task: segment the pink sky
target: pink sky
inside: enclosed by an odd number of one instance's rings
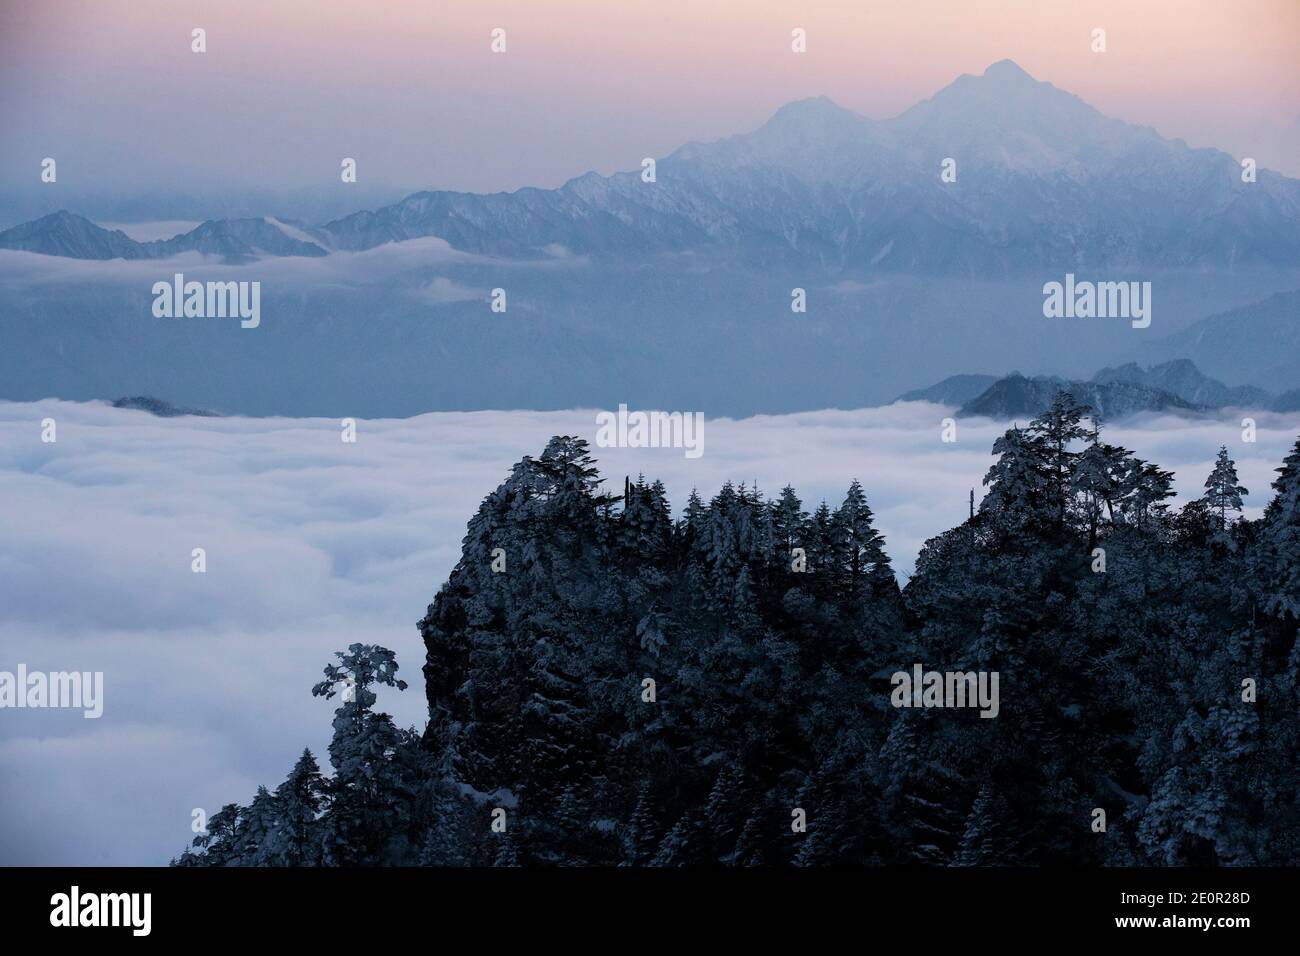
[[[23,181],[46,154],[67,159],[64,169],[123,188],[236,182],[299,186],[337,178],[338,157],[356,156],[366,182],[485,190],[555,184],[586,171],[634,168],[645,155],[663,155],[688,140],[713,139],[757,127],[783,102],[821,93],[872,118],[894,115],[966,72],[979,73],[993,61],[1010,57],[1035,76],[1077,94],[1105,113],[1300,175],[1300,0],[914,0],[801,3],[777,0],[374,0],[354,3],[313,0],[49,0],[0,10],[0,112],[8,132],[0,152],[0,183]],[[508,54],[489,53],[489,31],[498,26],[508,30]],[[191,54],[188,35],[195,25],[208,30],[208,53]],[[790,30],[808,30],[808,54],[790,53]],[[1107,53],[1090,52],[1091,30],[1107,30]]]

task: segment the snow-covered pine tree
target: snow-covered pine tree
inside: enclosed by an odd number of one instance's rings
[[[265,786],[259,786],[250,805],[241,816],[240,823],[235,836],[237,847],[236,864],[242,866],[268,866],[274,864],[272,849],[280,824],[280,809],[276,800]]]
[[[219,811],[208,818],[205,830],[193,839],[193,845],[205,851],[200,855],[203,865],[212,866],[236,865],[239,858],[239,850],[237,839],[243,808],[234,802],[223,806]]]
[[[426,867],[463,867],[471,865],[473,858],[472,835],[476,832],[472,822],[475,814],[467,800],[445,784],[440,782],[435,784],[431,818],[423,837],[418,858],[418,865]]]
[[[1018,840],[1010,819],[1010,808],[990,784],[984,784],[980,788],[967,819],[961,841],[952,865],[962,867],[1019,865]]]
[[[1277,470],[1279,476],[1272,484],[1275,496],[1265,510],[1258,546],[1256,576],[1263,588],[1263,604],[1266,611],[1277,619],[1282,627],[1279,644],[1285,646],[1296,644],[1296,625],[1300,618],[1300,438]]]
[[[329,754],[335,774],[329,785],[329,809],[322,821],[323,862],[329,865],[377,865],[389,861],[389,849],[399,847],[411,822],[416,782],[409,779],[398,751],[415,746],[409,734],[397,728],[388,714],[372,710],[378,698],[372,688],[376,683],[404,690],[407,684],[395,676],[398,668],[393,651],[376,645],[353,644],[344,652],[335,652],[340,663],[325,666],[325,679],[312,687],[312,695],[330,699],[346,687],[341,706],[335,711]]]
[[[1203,498],[1211,511],[1217,515],[1218,527],[1221,532],[1226,530],[1229,520],[1228,514],[1231,510],[1240,513],[1243,508],[1242,496],[1249,494],[1249,490],[1239,484],[1234,462],[1229,456],[1225,445],[1220,447],[1214,468],[1206,480],[1204,486],[1206,490]]]
[[[689,809],[666,834],[649,865],[659,867],[688,867],[706,865],[710,862],[710,839],[700,810]]]
[[[625,865],[640,866],[647,865],[655,853],[661,838],[660,828],[655,815],[655,802],[653,789],[650,781],[643,781],[638,788],[636,801],[624,830],[624,861]]]
[[[1092,411],[1088,406],[1079,404],[1068,391],[1062,390],[1056,393],[1050,407],[1029,424],[1028,433],[1041,451],[1044,478],[1046,483],[1047,504],[1053,518],[1055,528],[1059,529],[1064,525],[1069,503],[1070,480],[1079,453],[1070,450],[1073,443],[1088,436],[1088,431],[1080,422]]]
[[[998,527],[1013,535],[1040,529],[1050,520],[1049,505],[1050,491],[1043,443],[1032,434],[1015,426],[995,442],[992,451],[997,458],[982,481],[989,489],[980,505],[980,514],[985,515]]]
[[[325,798],[325,783],[314,755],[305,748],[287,778],[274,792],[277,809],[277,825],[268,844],[268,865],[283,866],[312,866],[319,863],[321,849],[318,819],[324,808]]]
[[[505,833],[497,835],[498,845],[492,861],[493,867],[513,868],[520,865],[513,835],[508,829]]]

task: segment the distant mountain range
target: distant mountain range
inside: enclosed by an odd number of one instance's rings
[[[121,259],[133,260],[170,258],[186,251],[219,257],[226,263],[242,263],[269,256],[324,256],[329,253],[298,226],[267,218],[217,220],[204,222],[191,231],[170,239],[142,242],[132,239],[120,230],[108,230],[84,218],[65,211],[59,211],[35,221],[17,226],[0,233],[0,248],[80,259],[100,260]]]
[[[1191,361],[1183,359],[1143,369],[1135,363],[1099,371],[1090,382],[1072,381],[1052,376],[1025,377],[1016,371],[1004,377],[976,374],[958,374],[931,386],[901,394],[895,402],[923,401],[958,407],[960,417],[981,416],[1001,419],[1037,415],[1049,407],[1056,394],[1063,389],[1110,421],[1145,412],[1155,411],[1188,414],[1204,413],[1230,407],[1254,410],[1300,411],[1300,388],[1275,398],[1260,388],[1249,387],[1231,388],[1201,373]],[[154,397],[138,396],[112,401],[113,407],[143,410],[160,417],[195,416],[215,417],[220,413],[183,407]]]
[[[708,144],[689,144],[658,162],[653,183],[644,182],[640,171],[601,176],[591,172],[559,187],[483,195],[441,191],[416,193],[395,204],[311,227],[268,219],[214,220],[171,240],[140,243],[63,211],[0,233],[0,247],[78,258],[156,258],[193,250],[240,262],[258,256],[319,256],[333,250],[361,251],[392,242],[436,235],[458,250],[507,257],[544,257],[557,247],[586,256],[622,257],[713,248],[755,261],[799,261],[837,268],[985,276],[1061,267],[1120,269],[1293,265],[1300,260],[1300,183],[1264,169],[1247,185],[1233,156],[1162,138],[1152,130],[1107,118],[1072,94],[1034,79],[1008,59],[991,65],[982,76],[964,75],[932,97],[890,120],[875,121],[845,110],[824,97],[789,103],[757,131]],[[940,181],[940,163],[955,159],[957,184]]]
[[[1054,376],[1027,377],[1015,372],[1003,377],[973,374],[954,375],[928,388],[903,393],[896,401],[926,401],[959,406],[959,416],[982,416],[1000,419],[1037,414],[1046,409],[1059,391],[1064,390],[1109,421],[1143,412],[1202,413],[1229,407],[1258,410],[1292,411],[1300,409],[1300,389],[1276,397],[1254,386],[1230,387],[1202,373],[1191,360],[1179,359],[1144,369],[1135,363],[1100,370],[1090,381],[1072,381]]]
[[[1252,386],[1230,387],[1202,373],[1192,361],[1183,358],[1144,369],[1136,363],[1129,363],[1116,368],[1105,368],[1095,375],[1091,383],[1101,386],[1116,384],[1131,384],[1171,394],[1195,407],[1210,408],[1233,407],[1263,408],[1271,404],[1273,398],[1266,390]]]
[[[1090,381],[1071,381],[1053,376],[1026,377],[1017,372],[1002,377],[979,374],[953,375],[927,388],[909,391],[897,397],[896,402],[923,401],[959,407],[958,414],[964,418],[977,415],[1001,419],[1037,415],[1048,407],[1058,391],[1063,389],[1110,421],[1153,410],[1195,415],[1229,407],[1255,410],[1300,411],[1300,388],[1275,398],[1264,390],[1252,387],[1231,388],[1199,371],[1191,361],[1182,359],[1144,369],[1135,363],[1100,370]],[[114,408],[142,410],[159,417],[197,416],[220,417],[218,412],[181,406],[150,396],[133,396],[112,401]]]
[[[1151,411],[1190,413],[1205,410],[1169,392],[1130,382],[1115,382],[1104,384],[1093,382],[1071,382],[1056,377],[1042,376],[1027,378],[1017,373],[998,380],[983,393],[960,408],[958,416],[981,416],[999,419],[1036,414],[1049,407],[1057,392],[1064,390],[1107,420],[1125,418],[1137,413]]]
[[[1208,373],[1229,382],[1262,384],[1281,383],[1293,388],[1300,382],[1300,290],[1282,293],[1206,318],[1175,334],[1152,341],[1143,352],[1149,360],[1186,356]]]
[[[820,97],[787,104],[755,132],[684,146],[657,162],[652,183],[638,172],[579,176],[561,187],[482,195],[436,191],[315,224],[266,215],[210,220],[171,238],[142,241],[64,210],[0,232],[0,399],[163,395],[184,406],[244,414],[400,416],[441,409],[611,407],[686,409],[731,416],[879,403],[918,383],[971,369],[1033,368],[1075,381],[1104,365],[1189,358],[1228,388],[1296,389],[1300,375],[1300,182],[1267,170],[1243,184],[1237,159],[1106,117],[1077,98],[1001,60],[979,76],[965,75],[894,119],[869,120]],[[1154,303],[1152,328],[1135,331],[1126,321],[1045,319],[1042,285],[1069,272],[1097,281],[1151,281]],[[259,280],[262,322],[253,332],[222,321],[154,318],[150,288],[177,270],[191,280]],[[971,402],[996,382],[950,381],[944,400]],[[1105,386],[1118,397],[1124,385],[1177,394],[1164,383],[1130,382],[1121,370]],[[492,313],[487,300],[495,287],[509,290],[509,312]],[[791,311],[793,289],[806,292],[807,312]],[[956,183],[940,179],[945,159],[955,160]],[[1118,406],[1157,400],[1132,394]]]

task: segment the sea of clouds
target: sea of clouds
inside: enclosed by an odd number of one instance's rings
[[[422,648],[415,624],[456,561],[467,519],[522,455],[537,455],[554,434],[577,434],[595,444],[595,411],[435,413],[402,420],[359,421],[356,444],[343,443],[338,419],[162,418],[97,403],[0,403],[0,669],[103,671],[104,716],[86,721],[79,711],[0,710],[0,864],[116,865],[165,863],[190,841],[191,810],[249,801],[257,784],[277,785],[306,745],[325,766],[333,706],[308,692],[334,651],[358,640],[394,648],[410,690],[381,692],[379,703],[404,725],[423,726]],[[756,484],[770,496],[791,482],[810,511],[822,500],[837,506],[852,478],[861,480],[899,574],[908,574],[925,539],[964,520],[972,487],[978,502],[992,442],[1009,423],[960,419],[955,444],[940,441],[942,419],[952,411],[926,402],[880,408],[706,421],[703,457],[688,460],[681,449],[592,449],[614,492],[627,475],[662,479],[678,512],[693,487],[709,499],[726,480]],[[1257,413],[1258,442],[1242,442],[1240,414],[1194,419],[1152,415],[1107,429],[1108,438],[1177,473],[1178,500],[1197,495],[1221,443],[1235,456],[1252,517],[1268,502],[1274,470],[1300,431],[1300,416]],[[191,573],[191,551],[206,549],[207,573]],[[41,421],[57,421],[57,443],[41,442]]]

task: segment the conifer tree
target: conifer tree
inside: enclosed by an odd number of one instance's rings
[[[239,858],[238,836],[240,821],[243,810],[238,804],[231,803],[223,806],[219,811],[208,818],[205,830],[193,839],[193,845],[206,851],[201,855],[204,865],[221,866],[236,865]]]
[[[649,781],[642,783],[638,789],[637,798],[626,828],[625,843],[625,862],[630,865],[646,865],[651,860],[660,842],[661,834],[654,812],[653,791]]]
[[[336,652],[339,663],[325,666],[325,679],[312,688],[313,695],[330,699],[342,691],[343,701],[334,716],[334,735],[328,750],[336,774],[329,785],[330,807],[323,826],[323,851],[326,862],[341,865],[375,865],[385,861],[385,850],[392,839],[406,829],[413,799],[413,781],[404,780],[397,751],[411,745],[406,734],[394,725],[390,715],[372,709],[378,698],[372,688],[376,683],[404,690],[407,683],[395,677],[398,666],[392,651],[382,647],[353,643],[346,652]]]
[[[1057,391],[1050,407],[1029,425],[1028,433],[1040,451],[1049,504],[1055,528],[1059,529],[1064,525],[1068,504],[1070,480],[1078,454],[1070,449],[1072,442],[1087,437],[1088,431],[1079,423],[1091,411],[1087,406],[1081,405],[1065,390]]]
[[[235,837],[238,846],[236,863],[241,866],[267,866],[274,863],[272,848],[281,824],[280,810],[275,799],[265,786],[258,786],[252,802],[242,815]]]
[[[519,867],[518,855],[515,846],[513,834],[508,831],[497,836],[498,844],[492,863],[493,867]]]
[[[472,855],[468,848],[472,814],[464,801],[444,786],[437,786],[432,809],[432,817],[425,831],[419,852],[418,865],[426,867],[463,867],[471,865]]]
[[[961,841],[953,865],[962,867],[1018,865],[1017,840],[1010,818],[1010,808],[988,783],[980,788],[966,821]]]
[[[1204,499],[1211,510],[1217,514],[1219,531],[1223,531],[1227,528],[1229,511],[1241,512],[1243,507],[1242,496],[1249,494],[1248,490],[1239,484],[1234,462],[1228,455],[1226,446],[1221,446],[1213,470],[1206,480]]]
[[[1296,624],[1300,619],[1300,439],[1298,439],[1278,470],[1278,477],[1272,484],[1275,496],[1266,509],[1262,523],[1256,573],[1262,584],[1264,609],[1278,619],[1283,628],[1280,643],[1292,637],[1291,644],[1295,645]]]
[[[982,481],[989,489],[980,506],[980,513],[986,515],[999,526],[1014,534],[1039,528],[1048,520],[1049,481],[1042,442],[1026,431],[1014,427],[994,442],[993,453],[997,458]]]
[[[865,494],[859,482],[854,480],[849,487],[845,500],[832,518],[833,548],[833,573],[843,599],[850,601],[862,599],[864,587],[882,572],[892,575],[882,547],[883,539],[873,526],[873,514],[867,503]]]
[[[660,867],[690,867],[709,863],[709,846],[711,842],[699,810],[689,808],[664,837],[650,865]]]
[[[324,805],[325,784],[314,755],[305,748],[287,778],[276,790],[274,795],[278,818],[274,834],[268,844],[268,864],[279,866],[311,866],[319,863],[320,849],[320,837],[318,819]]]

